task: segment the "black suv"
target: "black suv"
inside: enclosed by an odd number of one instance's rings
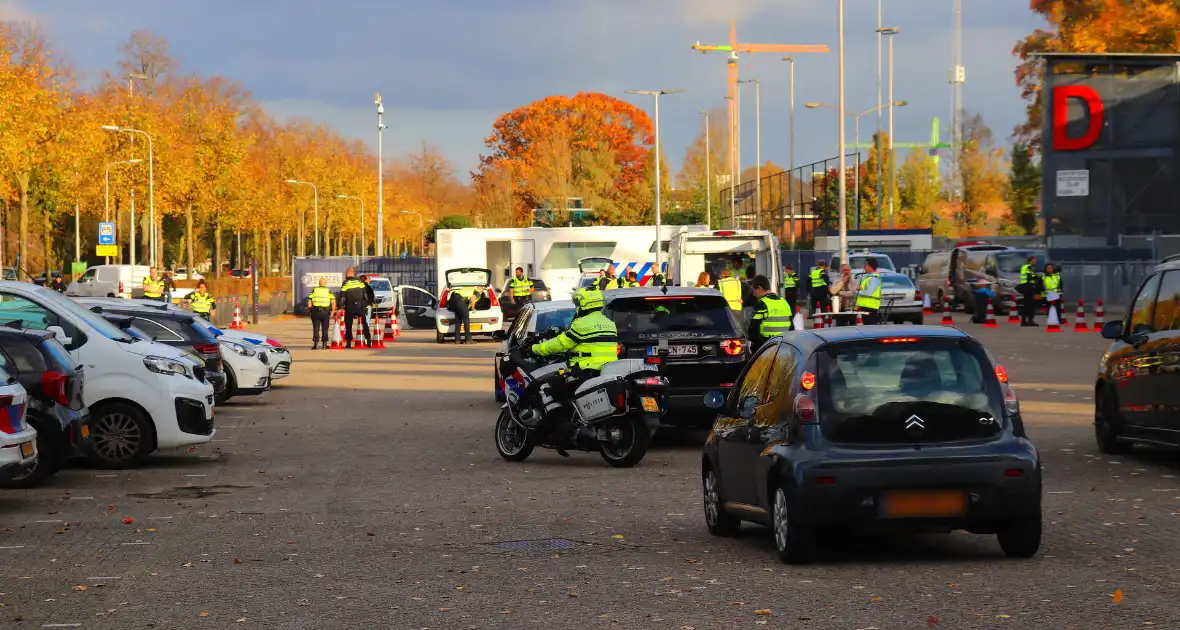
[[[736,534],[743,520],[773,527],[777,551],[784,563],[809,562],[819,533],[844,528],[916,531],[963,529],[978,534],[996,534],[1006,556],[1029,557],[1037,552],[1041,537],[1041,466],[1037,449],[1026,437],[1017,401],[1003,368],[993,363],[981,344],[959,329],[900,325],[837,328],[790,332],[771,340],[754,356],[727,398],[716,391],[706,396],[706,404],[719,413],[704,449],[701,469],[707,528],[715,535]]]
[[[1101,452],[1108,454],[1128,453],[1136,443],[1180,447],[1180,257],[1169,257],[1153,269],[1141,284],[1128,312],[1127,320],[1106,322],[1101,334],[1112,342],[1101,360],[1095,386],[1095,429],[1097,444]]]
[[[604,291],[605,306],[602,312],[616,324],[622,351],[619,358],[644,360],[658,364],[657,348],[660,340],[668,340],[669,351],[663,373],[669,380],[668,401],[663,422],[669,424],[710,427],[714,413],[701,405],[702,395],[711,390],[726,392],[733,384],[749,356],[749,344],[737,320],[737,315],[716,289],[667,287],[667,291],[654,288],[634,288]]]
[[[28,395],[26,422],[37,430],[37,449],[39,454],[36,464],[21,475],[5,481],[4,488],[32,488],[62,468],[79,445],[89,437],[88,413],[83,401],[84,372],[58,340],[53,332],[8,326],[0,326],[0,368],[19,382]]]

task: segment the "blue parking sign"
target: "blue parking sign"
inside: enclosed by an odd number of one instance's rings
[[[115,222],[99,222],[98,227],[98,245],[115,245]]]

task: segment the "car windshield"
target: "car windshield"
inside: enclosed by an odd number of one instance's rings
[[[1044,251],[1023,251],[1021,252],[1011,252],[999,253],[995,255],[998,269],[1001,273],[1018,274],[1030,256],[1036,256],[1037,259],[1035,269],[1039,273],[1043,273],[1048,262],[1048,257]]]
[[[985,437],[998,432],[1001,400],[999,384],[982,347],[970,340],[938,338],[895,338],[832,344],[819,353],[820,417],[824,433],[834,440],[848,442],[912,442],[914,435],[906,431],[915,414],[924,425],[923,436],[929,439],[959,439]]]
[[[661,295],[657,296],[620,298],[611,301],[603,311],[615,322],[620,335],[649,334],[667,332],[709,333],[720,336],[737,336],[737,331],[733,311],[721,295],[691,295],[687,296]]]
[[[392,291],[392,286],[389,280],[382,278],[369,278],[369,286],[375,291],[390,292]]]
[[[32,289],[32,293],[44,304],[48,304],[50,309],[61,309],[82,320],[102,336],[117,341],[131,341],[133,338],[97,314],[71,299],[63,296],[52,289],[38,287]]]
[[[895,271],[892,261],[887,256],[859,255],[854,255],[849,257],[849,264],[851,269],[863,269],[865,265],[865,261],[869,259],[875,259],[879,270],[884,270]],[[833,268],[839,268],[837,266]]]
[[[485,269],[455,269],[446,272],[445,277],[448,285],[453,287],[474,286],[486,286],[490,280],[490,272]]]
[[[554,327],[563,329],[567,328],[573,319],[575,314],[575,309],[571,308],[552,309],[538,312],[536,318],[535,329],[539,331]]]

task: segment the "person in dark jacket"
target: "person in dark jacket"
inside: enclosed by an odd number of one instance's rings
[[[359,278],[361,282],[365,285],[366,293],[366,317],[370,319],[372,318],[372,308],[376,303],[376,298],[375,293],[369,283],[368,275],[361,275]]]
[[[62,277],[58,275],[54,275],[48,287],[60,293],[64,294],[67,288]]]
[[[363,330],[366,347],[371,347],[372,342],[371,333],[366,315],[366,311],[371,293],[363,282],[356,278],[355,268],[347,268],[345,281],[341,287],[337,303],[343,308],[345,316],[345,332],[346,348],[351,348],[353,341],[353,320],[359,317]]]

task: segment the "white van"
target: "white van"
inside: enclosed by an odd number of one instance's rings
[[[728,269],[735,271],[753,264],[756,274],[766,276],[770,282],[772,291],[778,293],[781,287],[782,271],[778,241],[774,234],[765,230],[717,230],[705,232],[681,231],[672,236],[668,251],[667,276],[671,284],[679,286],[694,286],[701,272],[708,271],[714,283],[718,280],[722,271]]]
[[[98,265],[89,268],[68,286],[66,295],[88,297],[116,297],[128,299],[133,297],[142,297],[142,287],[143,279],[148,276],[150,267],[142,265]]]
[[[54,331],[76,362],[84,366],[86,378],[83,400],[90,410],[90,431],[88,455],[94,465],[106,468],[131,468],[140,464],[154,450],[176,448],[207,442],[214,436],[213,411],[213,388],[177,349],[162,344],[136,339],[78,303],[49,289],[26,283],[3,281],[0,285],[0,323],[18,321],[28,328]]]

